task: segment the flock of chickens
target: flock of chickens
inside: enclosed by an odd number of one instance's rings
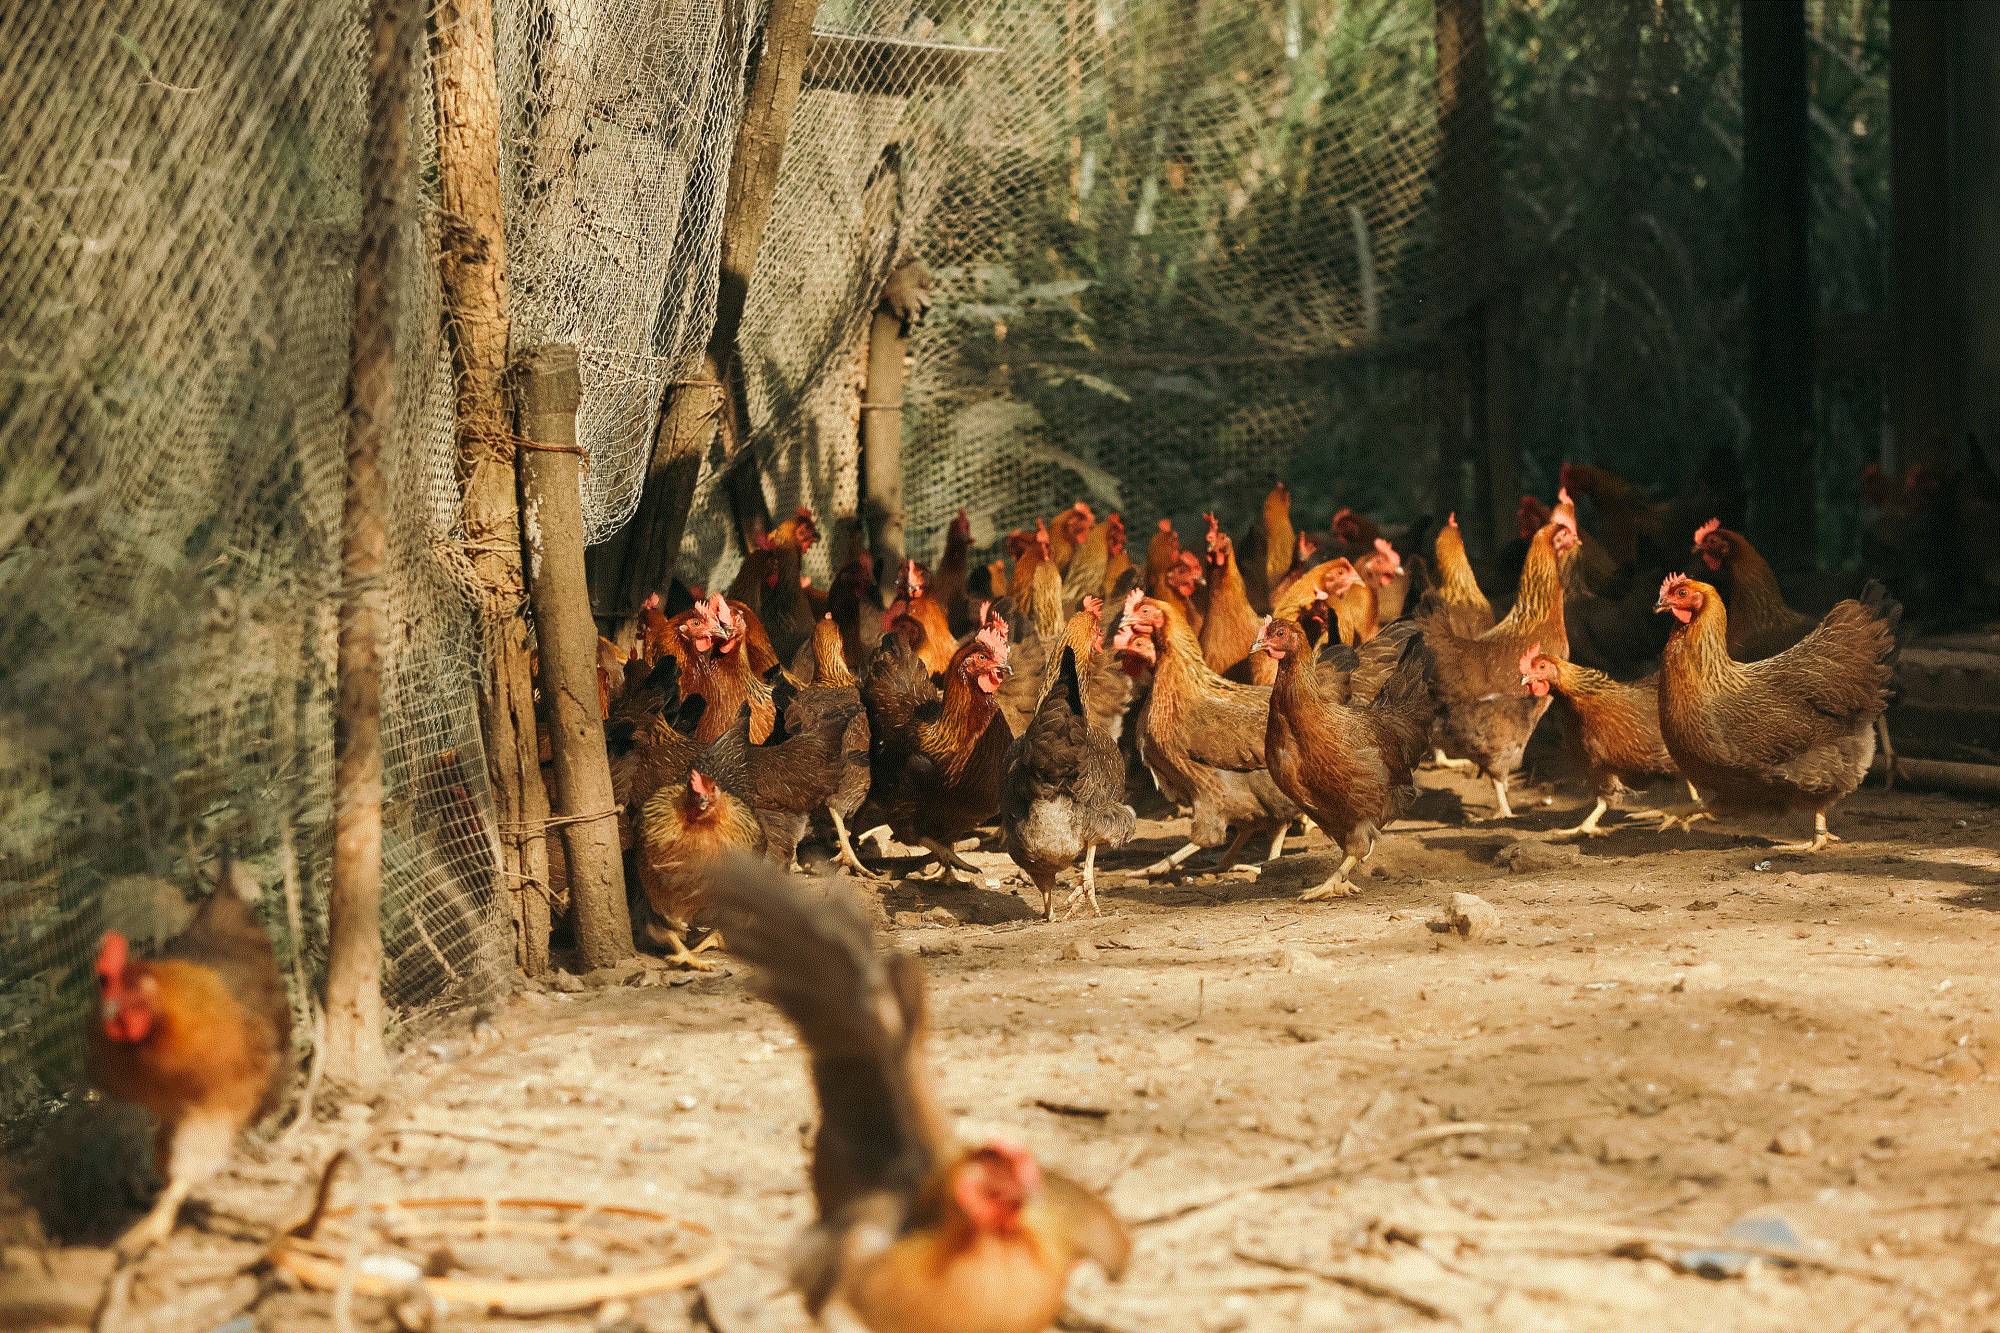
[[[878,878],[857,853],[857,827],[927,851],[941,880],[956,883],[962,839],[992,826],[1054,919],[1061,875],[1082,866],[1068,903],[1097,911],[1096,854],[1131,838],[1130,775],[1140,769],[1191,822],[1185,844],[1141,873],[1167,876],[1205,847],[1254,876],[1304,816],[1343,850],[1339,864],[1307,901],[1356,893],[1352,873],[1416,796],[1415,770],[1427,759],[1474,768],[1491,782],[1499,817],[1532,732],[1553,703],[1597,801],[1573,834],[1593,836],[1627,784],[1680,777],[1697,803],[1659,814],[1669,827],[1728,811],[1811,812],[1814,851],[1832,840],[1825,816],[1868,772],[1892,676],[1900,609],[1874,584],[1814,622],[1787,607],[1770,568],[1742,535],[1702,521],[1667,570],[1657,564],[1667,519],[1611,473],[1571,466],[1554,507],[1523,499],[1518,584],[1503,615],[1480,588],[1454,518],[1435,533],[1431,561],[1405,560],[1368,519],[1343,509],[1324,533],[1296,530],[1282,482],[1266,498],[1241,555],[1212,515],[1198,555],[1162,520],[1135,562],[1122,521],[1079,504],[1006,539],[1009,558],[975,570],[962,512],[934,571],[906,562],[884,607],[869,556],[856,553],[822,594],[799,568],[818,531],[803,509],[767,536],[726,594],[683,590],[648,602],[631,652],[602,644],[600,686],[642,940],[692,968],[721,937],[805,1039],[821,1109],[811,1172],[820,1218],[797,1253],[796,1285],[826,1324],[892,1333],[1029,1332],[1055,1320],[1073,1267],[1090,1259],[1116,1277],[1130,1252],[1128,1232],[1102,1201],[1008,1142],[959,1143],[929,1090],[923,974],[914,959],[882,948],[855,898],[791,875],[801,843],[815,834],[853,875]],[[134,1236],[151,1240],[283,1084],[288,1022],[276,962],[232,870],[191,928],[150,963],[108,935],[96,961],[101,1000],[90,1035],[99,1086],[156,1113],[168,1191]],[[1571,493],[1592,498],[1602,538],[1581,529]]]

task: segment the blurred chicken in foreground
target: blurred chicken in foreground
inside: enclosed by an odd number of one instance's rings
[[[289,1050],[291,1014],[270,940],[253,909],[259,887],[241,865],[225,856],[213,891],[186,928],[150,962],[133,959],[127,939],[116,931],[105,934],[94,965],[100,1003],[88,1033],[92,1081],[109,1096],[150,1110],[159,1122],[155,1154],[166,1185],[150,1213],[119,1243],[123,1250],[141,1249],[167,1236],[188,1193],[226,1165],[238,1134],[274,1106],[282,1089]]]
[[[715,879],[715,905],[724,914],[733,953],[759,970],[758,988],[797,1028],[808,1050],[821,1115],[812,1150],[811,1178],[819,1219],[794,1246],[793,1283],[822,1327],[888,1333],[1032,1333],[1049,1327],[1062,1309],[1069,1276],[1086,1259],[1118,1278],[1130,1257],[1130,1234],[1102,1200],[1080,1184],[1042,1168],[1024,1147],[998,1139],[971,1146],[955,1141],[936,1100],[925,1061],[926,999],[922,967],[910,956],[882,950],[860,906],[831,885],[804,886],[765,863],[738,856]]]

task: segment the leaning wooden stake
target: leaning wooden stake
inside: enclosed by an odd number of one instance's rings
[[[778,174],[801,89],[819,0],[771,0],[751,73],[730,167],[720,248],[720,278],[716,318],[704,358],[695,374],[666,386],[639,509],[630,524],[592,553],[593,594],[599,613],[615,623],[634,617],[647,594],[662,589],[672,576],[702,460],[726,412],[733,412],[740,375],[736,344],[761,241],[771,215]],[[740,442],[745,423],[735,422]]]
[[[514,447],[505,394],[510,316],[500,173],[499,124],[492,0],[438,0],[433,9],[431,41],[441,205],[439,268],[456,385],[456,438],[464,502],[465,542],[475,581],[488,675],[481,683],[480,714],[500,833],[502,879],[511,893],[517,933],[517,961],[530,975],[546,971],[550,918],[548,858],[545,833],[549,806],[539,767]]]
[[[632,943],[612,785],[596,676],[596,632],[585,579],[581,452],[576,443],[575,416],[580,397],[576,349],[568,346],[542,346],[522,352],[514,365],[519,424],[524,528],[543,697],[547,707],[556,784],[556,825],[567,860],[571,918],[582,963],[591,968],[607,966],[629,955]]]
[[[386,486],[379,466],[383,443],[394,424],[396,409],[393,262],[407,168],[406,102],[411,68],[406,36],[414,6],[411,0],[374,0],[370,13],[372,40],[368,123],[364,145],[360,237],[354,272],[354,328],[347,396],[346,484],[342,517],[342,598],[338,618],[333,852],[325,1010],[324,1070],[344,1082],[366,1087],[386,1078],[381,930],[383,757],[381,743],[381,658],[387,628]]]
[[[909,329],[921,316],[929,300],[929,275],[920,261],[910,260],[898,267],[888,278],[870,324],[862,427],[863,512],[869,531],[871,552],[884,579],[892,579],[906,555],[901,443]]]

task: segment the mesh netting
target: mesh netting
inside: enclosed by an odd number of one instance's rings
[[[1275,475],[1289,476],[1305,523],[1321,524],[1336,504],[1410,517],[1434,498],[1453,322],[1494,280],[1441,240],[1437,45],[1432,5],[1390,0],[828,0],[740,339],[753,454],[770,504],[853,518],[867,319],[886,275],[907,257],[931,269],[936,304],[913,340],[903,446],[910,543],[926,554],[962,504],[980,544],[1082,495],[1137,522],[1216,508],[1240,522]],[[0,1119],[74,1082],[88,952],[107,924],[148,935],[161,880],[187,883],[189,849],[231,842],[272,886],[295,864],[303,915],[295,936],[275,895],[269,914],[302,983],[318,975],[329,842],[333,628],[364,51],[358,0],[234,13],[206,0],[22,1],[0,14],[0,144],[7,145],[0,306],[11,316],[0,379]],[[1698,445],[1742,436],[1739,61],[1732,0],[1500,0],[1487,4],[1495,117],[1502,288],[1517,302],[1524,482],[1542,491],[1565,455],[1663,480]],[[721,214],[756,5],[727,0],[500,0],[496,28],[515,343],[574,342],[583,354],[587,524],[596,541],[635,510],[663,385],[694,370],[714,319]],[[449,372],[440,332],[430,87],[413,89],[413,202],[400,274],[401,423],[389,452],[393,628],[385,715],[388,986],[403,1010],[491,986],[512,952],[473,698],[480,665],[455,493]],[[1886,4],[1813,4],[1814,273],[1840,309],[1880,305],[1885,264]],[[728,579],[736,559],[719,441],[700,482],[684,555],[694,576]],[[1879,381],[1853,375],[1822,397],[1822,454],[1840,470],[1879,427]]]

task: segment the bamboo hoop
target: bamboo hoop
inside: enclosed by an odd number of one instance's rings
[[[271,1247],[271,1262],[309,1287],[332,1292],[346,1278],[357,1295],[383,1297],[398,1295],[414,1285],[437,1302],[499,1314],[545,1315],[688,1288],[718,1275],[733,1261],[729,1249],[705,1226],[644,1208],[545,1198],[494,1199],[467,1196],[395,1200],[365,1209],[393,1226],[400,1243],[476,1235],[486,1239],[518,1237],[552,1240],[579,1234],[577,1226],[594,1217],[628,1218],[703,1241],[708,1246],[690,1258],[657,1267],[573,1278],[497,1278],[462,1276],[423,1276],[410,1283],[346,1267],[349,1239],[337,1223],[354,1216],[353,1204],[326,1209],[319,1214],[310,1233],[282,1235]],[[532,1210],[568,1214],[575,1220],[569,1224],[523,1215]],[[611,1233],[601,1237],[607,1249],[636,1249],[630,1241]],[[462,1210],[478,1210],[475,1218],[449,1215]]]

